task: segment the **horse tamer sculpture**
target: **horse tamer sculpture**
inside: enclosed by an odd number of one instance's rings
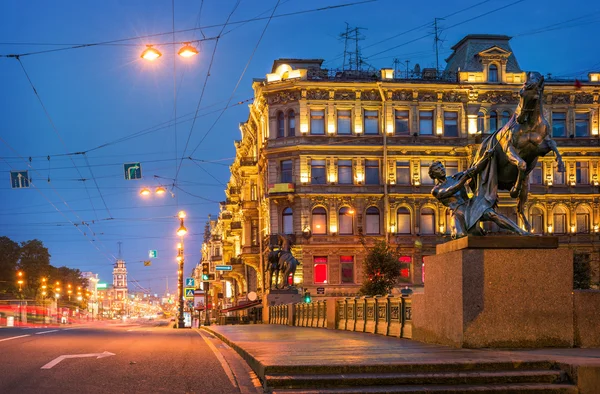
[[[271,251],[268,256],[267,273],[268,271],[269,289],[271,290],[274,283],[275,289],[282,289],[291,287],[287,282],[290,275],[293,277],[297,267],[300,263],[292,254],[290,250],[291,246],[290,240],[285,236],[278,233],[279,249]],[[281,283],[281,287],[279,287],[279,279],[280,273],[282,278]]]

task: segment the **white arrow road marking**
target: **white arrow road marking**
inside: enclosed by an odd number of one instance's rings
[[[8,338],[0,339],[0,342],[6,341],[19,338],[31,336],[28,334],[26,335],[24,335],[13,337]]]
[[[34,334],[39,335],[49,333],[56,332],[60,330],[48,330],[50,331],[38,332]]]
[[[41,369],[50,369],[65,359],[74,358],[96,357],[98,359],[107,357],[116,355],[115,354],[107,351],[102,352],[104,353],[81,354],[71,355],[62,355],[41,367]]]

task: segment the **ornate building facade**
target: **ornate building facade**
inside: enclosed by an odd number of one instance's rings
[[[294,243],[293,253],[301,262],[294,281],[315,296],[355,296],[363,280],[362,265],[366,252],[360,241],[385,239],[398,248],[407,267],[401,272],[406,285],[421,285],[426,275],[422,257],[435,253],[435,245],[451,239],[452,227],[447,209],[430,194],[433,183],[427,172],[433,160],[443,161],[449,175],[466,169],[473,151],[483,137],[508,122],[519,101],[519,92],[526,77],[510,47],[508,36],[469,35],[455,45],[442,76],[429,68],[410,79],[397,79],[392,69],[383,69],[376,73],[356,71],[332,72],[321,67],[322,60],[278,59],[266,79],[253,82],[255,98],[249,109],[248,121],[240,124],[241,139],[235,142],[236,154],[224,201],[206,247],[220,246],[219,259],[235,267],[229,278],[239,281],[239,294],[262,289],[265,256],[277,233],[289,234]],[[599,196],[600,164],[599,112],[600,73],[591,73],[587,82],[547,80],[545,86],[544,111],[566,166],[566,173],[558,172],[552,153],[541,159],[530,175],[530,196],[525,210],[535,234],[559,236],[561,247],[570,247],[590,260],[593,268],[592,281],[597,285],[600,281],[598,267],[600,244],[600,200]],[[504,191],[500,196],[499,210],[518,222],[514,202]]]

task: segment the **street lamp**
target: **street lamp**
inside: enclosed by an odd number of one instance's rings
[[[154,189],[154,194],[155,194],[161,197],[165,195],[166,194],[166,190],[163,186],[159,186]],[[140,195],[144,197],[149,197],[152,193],[152,191],[147,187],[143,187],[140,191]]]
[[[145,45],[148,47],[142,52],[141,57],[142,58],[146,60],[153,61],[162,56],[162,53],[156,49],[151,45]]]
[[[185,328],[184,317],[184,294],[183,279],[184,259],[183,236],[188,232],[184,225],[184,220],[187,214],[183,211],[178,212],[178,217],[180,220],[180,226],[177,231],[177,235],[181,237],[181,241],[178,245],[178,253],[177,257],[178,265],[178,309],[179,313],[178,322],[178,328]]]
[[[23,273],[22,271],[18,271],[17,274],[17,278],[18,278],[17,282],[19,286],[19,292],[23,291],[22,290],[22,286],[24,282],[23,277]]]
[[[178,55],[187,58],[197,55],[199,53],[197,49],[188,42],[183,44],[185,45],[178,51]]]

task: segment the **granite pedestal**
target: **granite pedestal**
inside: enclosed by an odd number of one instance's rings
[[[573,310],[572,301],[573,279],[573,252],[568,249],[558,249],[557,237],[490,236],[486,237],[467,237],[445,243],[437,246],[437,255],[425,257],[425,293],[413,295],[413,339],[458,347],[479,348],[487,347],[504,348],[569,347],[573,344]]]
[[[298,289],[294,288],[290,288],[288,289],[281,289],[283,290],[274,289],[270,290],[268,294],[263,299],[263,323],[268,323],[269,315],[269,307],[284,304],[293,304],[298,303],[303,301],[302,295],[300,294]]]

